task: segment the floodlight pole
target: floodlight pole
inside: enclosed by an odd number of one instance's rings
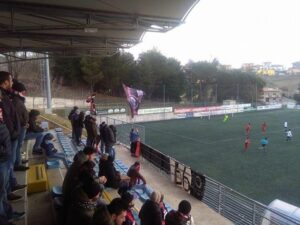
[[[163,95],[164,109],[164,121],[165,119],[165,109],[166,105],[165,100],[165,84],[163,84]]]
[[[49,62],[49,58],[47,56],[49,55],[45,54],[46,59],[45,59],[44,63],[45,71],[44,69],[45,73],[46,87],[47,106],[46,110],[44,111],[48,114],[51,114],[52,112],[52,105],[51,100],[52,102],[51,91],[50,74]]]

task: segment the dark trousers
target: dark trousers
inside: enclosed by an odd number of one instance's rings
[[[79,145],[81,142],[82,128],[80,127],[75,127],[75,140],[77,145]]]
[[[135,154],[136,150],[137,142],[132,142],[130,148],[130,150],[131,154]]]

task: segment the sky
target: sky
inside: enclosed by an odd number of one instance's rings
[[[190,60],[195,61],[211,61],[216,57],[222,65],[230,65],[234,68],[239,68],[244,63],[250,63],[261,64],[264,62],[270,62],[283,65],[288,69],[294,61],[300,61],[300,0],[200,0],[187,17],[184,24],[166,33],[146,33],[142,42],[129,50],[134,55],[136,59],[140,53],[155,48],[168,57],[173,57],[185,64]]]

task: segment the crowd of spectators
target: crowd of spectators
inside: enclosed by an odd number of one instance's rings
[[[78,107],[74,107],[68,117],[72,125],[72,137],[74,141],[78,146],[82,145],[81,141],[82,127],[85,127],[87,134],[86,146],[83,150],[78,152],[74,158],[74,162],[68,170],[63,183],[64,209],[65,214],[64,223],[68,225],[79,224],[106,225],[106,224],[119,225],[136,225],[134,214],[134,190],[141,189],[150,196],[141,208],[138,214],[141,225],[183,225],[185,224],[192,225],[193,221],[190,215],[191,205],[185,200],[180,203],[177,210],[173,210],[168,213],[163,200],[164,196],[160,192],[152,191],[147,187],[147,183],[145,178],[141,172],[141,164],[137,161],[128,169],[127,174],[128,179],[122,179],[121,175],[114,166],[115,154],[114,144],[116,143],[116,135],[117,131],[115,126],[109,125],[103,122],[97,127],[95,114],[88,111],[84,113],[79,110]],[[101,198],[102,193],[105,188],[110,188],[117,189],[120,197],[113,199],[109,205],[105,205]],[[136,156],[135,152],[137,144],[140,140],[137,128],[132,128],[129,136],[131,145],[130,151],[132,156]],[[95,163],[92,163],[97,153],[99,156],[99,172],[96,177],[94,170]],[[86,115],[81,118],[80,115]]]
[[[151,224],[189,224],[182,222],[190,219],[189,215],[191,207],[187,207],[185,202],[182,207],[180,204],[178,210],[167,213],[163,201],[163,196],[158,192],[150,192],[146,185],[146,180],[141,173],[141,167],[139,162],[135,162],[129,169],[127,174],[129,179],[123,179],[114,166],[115,154],[114,145],[116,141],[116,127],[102,122],[97,129],[95,113],[89,111],[84,113],[75,106],[69,116],[72,127],[72,138],[77,145],[82,145],[81,139],[83,127],[87,132],[87,142],[83,150],[78,151],[72,164],[69,168],[63,182],[63,213],[62,224],[71,225],[83,224],[90,225],[135,225],[134,208],[134,188],[141,188],[150,195],[150,199],[145,202],[138,215],[142,225]],[[40,112],[33,109],[28,113],[25,104],[26,86],[13,78],[11,74],[0,70],[0,224],[7,225],[13,225],[15,221],[24,217],[26,212],[18,212],[12,208],[11,202],[22,200],[22,196],[15,193],[26,188],[26,184],[19,184],[13,171],[25,171],[30,168],[26,167],[27,160],[22,160],[22,147],[24,140],[36,139],[31,154],[41,154],[45,152],[48,157],[64,158],[55,148],[53,142],[54,136],[41,127],[38,123]],[[113,188],[119,190],[120,197],[113,199],[107,206],[101,199],[104,188]],[[130,137],[133,149],[139,139],[137,130],[132,130]],[[98,153],[100,155],[99,166],[99,173],[95,174],[95,158]]]

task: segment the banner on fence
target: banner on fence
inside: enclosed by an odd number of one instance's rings
[[[200,200],[202,200],[202,199],[204,195],[205,188],[205,184],[206,180],[205,181],[205,176],[195,171],[191,170],[191,179],[190,194],[196,198]]]
[[[190,192],[191,178],[191,168],[173,159],[170,159],[171,177],[172,182],[184,189],[185,191],[189,193]]]
[[[282,108],[282,104],[275,104],[271,105],[259,106],[257,106],[257,110],[265,110],[278,109]]]
[[[173,108],[171,107],[164,107],[162,108],[156,108],[140,109],[138,111],[138,115],[148,114],[163,113],[168,113],[173,111]]]

